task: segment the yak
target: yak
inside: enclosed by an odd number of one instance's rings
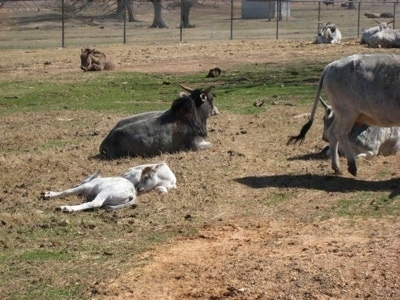
[[[211,143],[206,141],[207,133],[207,118],[214,113],[215,109],[213,102],[213,96],[211,92],[211,87],[204,89],[191,89],[182,85],[180,86],[189,94],[183,94],[173,102],[169,110],[163,111],[149,112],[129,117],[120,121],[109,133],[102,142],[99,148],[100,154],[103,158],[114,159],[121,157],[134,156],[149,157],[158,155],[162,153],[171,153],[188,150],[202,150],[211,147]]]
[[[113,70],[117,67],[112,57],[102,52],[95,50],[96,49],[84,48],[86,49],[81,49],[81,53],[80,57],[81,61],[81,66],[80,68],[84,71],[96,71],[109,70]]]
[[[339,163],[339,142],[347,158],[348,170],[353,176],[357,176],[357,168],[353,151],[347,136],[356,122],[372,126],[387,127],[400,126],[400,56],[385,54],[357,54],[334,61],[325,67],[320,77],[314,102],[309,120],[302,128],[299,135],[290,137],[287,144],[304,141],[306,134],[311,127],[314,119],[322,89],[326,92],[329,101],[335,113],[335,117],[327,132],[332,153],[332,168],[336,174],[341,174]]]

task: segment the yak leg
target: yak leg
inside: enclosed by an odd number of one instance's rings
[[[48,199],[58,197],[68,196],[69,195],[83,193],[88,189],[88,186],[83,184],[76,187],[59,192],[47,191],[42,193],[42,198]]]
[[[104,65],[101,61],[101,60],[96,58],[92,58],[91,62],[88,67],[88,70],[91,71],[102,71],[104,67]]]
[[[336,161],[335,161],[337,169],[339,169],[338,165],[338,143],[340,143],[343,150],[347,159],[348,170],[353,176],[357,176],[357,168],[355,158],[348,139],[348,134],[353,126],[355,122],[356,118],[350,115],[342,116],[340,117],[337,115],[331,127],[333,127],[333,136],[337,139],[336,150],[335,148],[333,154],[335,157]],[[336,173],[336,169],[335,170]]]
[[[340,175],[342,174],[340,170],[339,159],[339,142],[333,130],[335,125],[336,117],[331,125],[327,130],[327,136],[330,136],[329,143],[329,147],[331,158],[331,165],[336,175]]]
[[[211,143],[206,141],[205,140],[203,137],[196,137],[192,145],[192,148],[196,150],[203,150],[208,149],[212,147]]]
[[[364,158],[368,160],[370,160],[374,158],[377,154],[375,152],[371,151],[365,151],[367,152],[357,154],[356,157],[356,159],[360,158]]]
[[[348,170],[353,176],[357,176],[357,170],[356,161],[353,153],[349,145],[349,143],[346,135],[343,140],[342,145],[344,151],[347,159],[348,169]]]
[[[156,192],[161,193],[159,194],[163,194],[168,193],[168,189],[164,186],[158,186],[154,188]]]
[[[87,202],[77,205],[68,206],[68,205],[60,207],[62,211],[67,212],[72,212],[90,209],[93,209],[102,207],[104,202],[106,201],[109,195],[108,193],[102,192],[97,195],[93,201]]]
[[[102,71],[103,69],[102,65],[101,64],[97,64],[93,63],[89,66],[88,67],[88,71]]]
[[[332,169],[334,170],[335,174],[336,175],[340,175],[343,173],[340,171],[339,158],[339,152],[338,150],[339,146],[339,142],[336,137],[332,135],[332,137],[329,142],[330,142],[331,157],[331,161]]]

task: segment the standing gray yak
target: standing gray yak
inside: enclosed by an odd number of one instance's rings
[[[85,49],[81,49],[81,53],[80,57],[81,61],[81,66],[80,68],[84,71],[96,71],[109,70],[113,70],[116,68],[116,64],[111,56],[105,54],[105,53],[92,49],[87,48]]]
[[[99,151],[102,156],[109,159],[115,159],[120,157],[135,156],[149,157],[158,155],[161,153],[171,153],[192,150],[194,151],[206,149],[211,147],[211,143],[206,141],[207,133],[207,126],[206,122],[208,117],[213,114],[214,110],[213,98],[210,87],[206,89],[191,89],[180,85],[189,94],[183,94],[173,102],[170,109],[163,112],[145,113],[122,120],[113,128],[100,145]]]
[[[336,174],[341,174],[339,163],[339,156],[338,151],[340,143],[348,163],[348,170],[353,176],[357,176],[357,168],[354,155],[348,136],[355,124],[360,123],[372,126],[389,127],[400,126],[400,56],[385,54],[356,54],[335,61],[327,65],[321,74],[316,95],[309,120],[302,128],[299,135],[290,137],[287,144],[302,142],[313,123],[322,89],[324,89],[335,113],[335,117],[327,131],[330,147],[332,151],[332,168]]]

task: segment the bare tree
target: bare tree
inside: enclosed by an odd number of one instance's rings
[[[348,8],[349,9],[356,9],[355,5],[355,1],[353,0],[349,0],[348,5],[347,9]]]
[[[126,5],[126,10],[128,18],[128,22],[136,22],[137,20],[134,16],[134,0],[117,0],[117,4],[116,15],[117,17],[122,18],[124,17],[124,5]]]
[[[162,12],[162,6],[161,4],[162,0],[150,0],[152,3],[154,7],[154,16],[152,26],[151,24],[150,28],[166,28],[168,27],[163,19]]]
[[[183,0],[182,3],[182,22],[181,26],[184,28],[190,28],[195,27],[189,23],[189,16],[190,10],[194,5],[198,3],[197,0]]]

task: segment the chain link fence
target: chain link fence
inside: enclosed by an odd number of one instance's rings
[[[203,0],[191,1],[177,0],[153,1],[159,4],[162,23],[165,27],[155,25],[156,6],[152,1],[124,0],[54,0],[32,1],[0,1],[0,49],[20,49],[62,47],[81,47],[105,44],[135,44],[174,43],[207,40],[225,40],[276,39],[314,41],[318,31],[319,22],[333,22],[340,28],[344,40],[358,38],[364,29],[376,26],[376,22],[386,22],[394,20],[393,24],[395,28],[398,14],[397,10],[398,2],[377,0],[341,2],[336,0],[312,1],[296,1],[230,0],[211,1]],[[185,12],[187,1],[191,3],[189,10]]]

